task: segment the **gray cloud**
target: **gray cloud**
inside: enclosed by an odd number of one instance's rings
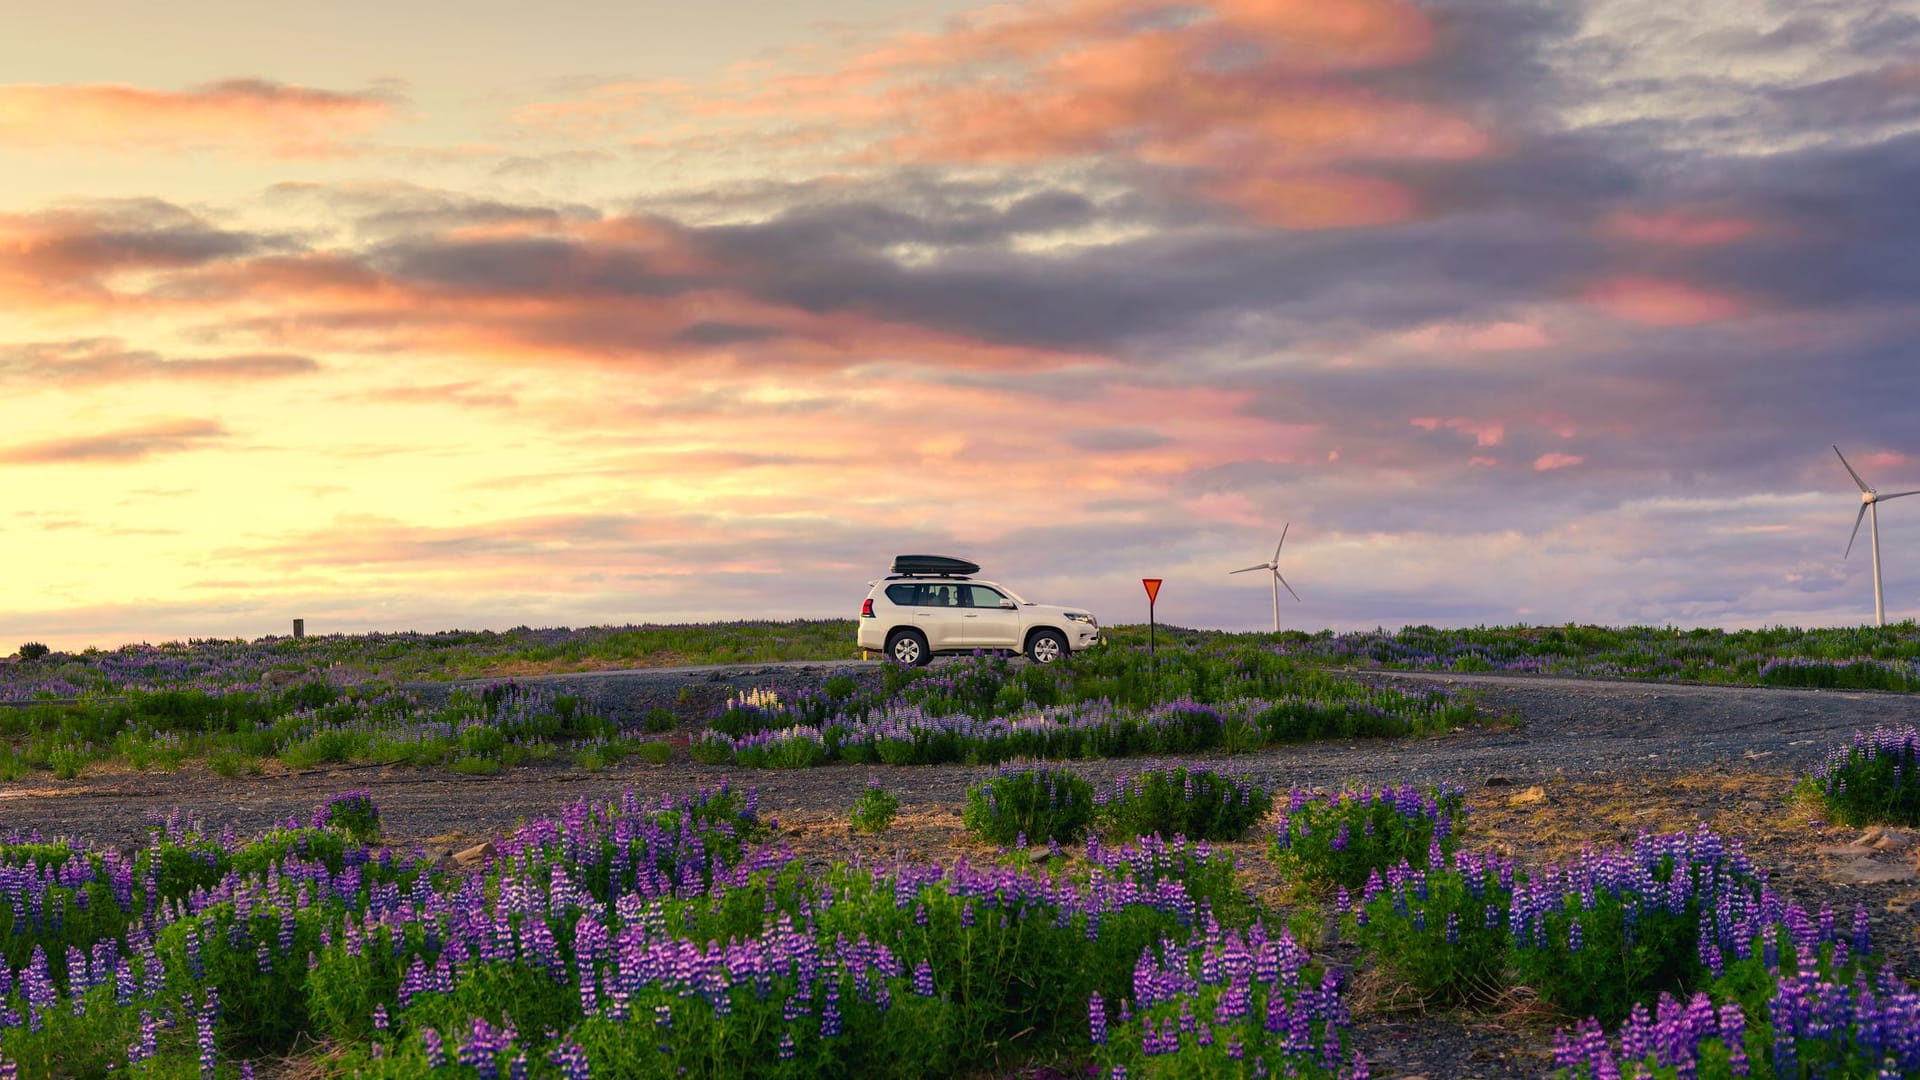
[[[1068,443],[1076,448],[1092,452],[1108,452],[1152,449],[1168,445],[1173,441],[1169,436],[1151,429],[1111,427],[1104,428],[1081,429],[1068,432],[1065,437]]]

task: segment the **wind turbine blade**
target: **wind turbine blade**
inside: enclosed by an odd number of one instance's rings
[[[1277,563],[1285,537],[1290,526],[1290,521],[1283,526],[1283,532],[1275,551],[1273,561]]]
[[[1292,595],[1296,602],[1300,602],[1300,599],[1291,587],[1285,580],[1276,570],[1274,575],[1281,585],[1286,588],[1290,595]]]
[[[1271,569],[1270,564],[1261,564],[1232,571],[1228,571],[1230,575],[1264,569]]]
[[[1855,541],[1862,521],[1866,515],[1870,504],[1863,503],[1860,508],[1846,551],[1843,555],[1843,559],[1850,555],[1850,551]]]
[[[1920,490],[1908,491],[1885,495],[1876,495],[1876,501],[1884,501],[1888,499],[1896,498],[1911,495],[1920,494]]]
[[[1867,493],[1871,491],[1870,487],[1860,478],[1835,445],[1833,448],[1847,470],[1863,493]]]

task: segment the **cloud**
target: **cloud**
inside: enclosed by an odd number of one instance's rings
[[[579,205],[552,206],[509,202],[408,183],[391,181],[324,185],[307,182],[281,182],[267,191],[269,203],[281,206],[317,206],[330,218],[347,218],[361,237],[375,239],[450,232],[459,235],[479,237],[495,234],[537,233],[569,221],[594,221],[601,216],[596,209]]]
[[[153,455],[183,452],[203,448],[228,436],[225,426],[210,420],[181,420],[89,436],[51,440],[0,447],[0,464],[130,463]]]
[[[81,146],[131,152],[208,149],[247,154],[263,152],[276,157],[318,157],[347,153],[352,139],[391,119],[396,102],[388,95],[374,92],[339,92],[256,79],[232,79],[174,91],[119,85],[0,85],[0,140],[17,148],[43,149]]]
[[[99,201],[36,213],[0,213],[0,297],[20,302],[89,307],[141,297],[139,286],[123,280],[123,275],[175,273],[239,259],[252,254],[291,248],[291,242],[283,238],[220,228],[194,212],[156,198]]]
[[[152,350],[131,348],[120,338],[95,338],[5,346],[0,344],[0,381],[71,387],[87,387],[144,379],[202,382],[248,382],[314,374],[322,370],[320,363],[309,357],[291,354],[251,354],[179,359],[168,358]]]
[[[1169,436],[1149,428],[1129,427],[1109,427],[1075,430],[1065,436],[1069,444],[1079,449],[1099,453],[1108,453],[1158,449],[1174,442]]]
[[[382,387],[338,396],[342,400],[365,403],[450,405],[463,408],[515,408],[520,400],[514,394],[484,389],[484,384],[477,380],[447,383]]]
[[[1492,144],[1475,119],[1451,112],[1428,91],[1445,77],[1379,78],[1381,72],[1444,66],[1466,51],[1447,38],[1447,55],[1436,63],[1434,19],[1404,0],[1357,0],[1333,15],[1317,4],[1206,0],[1172,11],[1156,0],[1120,0],[1067,6],[1005,6],[962,15],[940,31],[901,34],[822,71],[773,70],[716,87],[608,84],[576,100],[538,104],[519,111],[521,122],[600,140],[616,132],[698,127],[697,140],[711,139],[716,124],[738,136],[815,146],[857,166],[962,165],[1000,168],[1095,162],[1188,199],[1225,205],[1266,226],[1293,229],[1367,227],[1405,220],[1421,212],[1419,193],[1369,167],[1378,162],[1467,160],[1488,154]],[[1514,35],[1534,32],[1522,23],[1487,19],[1478,27]]]
[[[1746,305],[1733,297],[1685,282],[1624,275],[1598,284],[1585,291],[1583,299],[1600,310],[1617,318],[1654,326],[1685,326],[1734,318],[1745,312]]]

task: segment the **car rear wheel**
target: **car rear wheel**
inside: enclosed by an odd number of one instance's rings
[[[931,654],[925,639],[917,630],[896,631],[888,637],[885,650],[886,654],[891,660],[906,666],[923,666],[931,660]]]
[[[1069,655],[1069,649],[1065,640],[1058,632],[1050,630],[1042,630],[1035,633],[1029,638],[1026,653],[1033,662],[1043,664],[1050,664]]]

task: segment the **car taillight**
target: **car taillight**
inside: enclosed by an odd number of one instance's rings
[[[873,606],[873,601],[870,597],[864,600],[861,615],[863,617],[874,617]]]

